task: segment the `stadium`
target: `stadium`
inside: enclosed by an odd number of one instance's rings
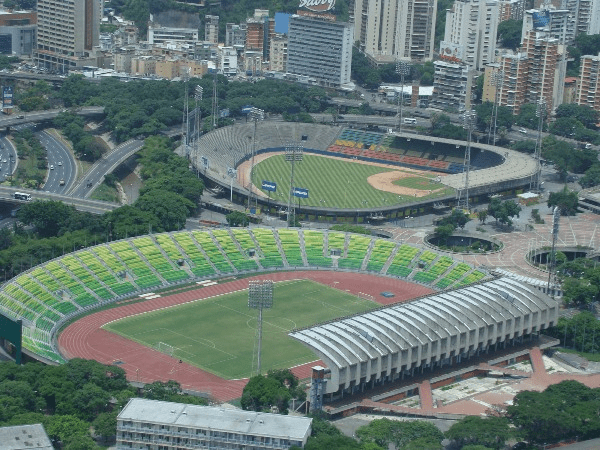
[[[296,211],[299,220],[362,223],[373,219],[390,220],[433,211],[442,206],[456,206],[458,196],[464,196],[465,179],[464,172],[465,142],[412,134],[387,134],[326,125],[260,121],[220,128],[199,138],[191,151],[191,158],[209,186],[217,186],[224,196],[232,198],[235,203],[247,204],[250,188],[257,199],[258,206],[270,214],[284,214],[288,206],[290,187],[290,165],[281,154],[294,147],[303,149],[304,161],[295,163],[294,187],[307,188],[309,196],[297,201]],[[538,169],[533,157],[508,149],[472,142],[469,184],[469,197],[475,204],[481,197],[493,194],[521,193],[529,187]],[[277,184],[277,192],[269,192],[261,188],[262,180]]]
[[[266,315],[265,364],[262,369],[293,367],[298,377],[307,378],[318,357],[339,380],[345,364],[354,367],[346,372],[356,371],[357,357],[372,374],[330,384],[323,393],[350,393],[370,380],[379,383],[415,375],[415,368],[435,367],[502,346],[519,344],[525,336],[533,337],[556,320],[556,304],[541,293],[514,282],[492,280],[488,273],[425,247],[374,237],[325,230],[264,228],[260,227],[186,231],[148,235],[93,246],[46,262],[8,281],[0,293],[0,309],[4,317],[22,323],[22,346],[25,357],[56,365],[76,356],[122,366],[131,381],[147,382],[174,379],[187,389],[196,390],[222,401],[240,397],[246,379],[253,371],[255,316],[247,308],[248,279],[271,279],[276,282],[274,315]],[[443,325],[448,342],[458,339],[455,349],[425,357],[424,350],[410,350],[437,340],[425,328],[436,321],[429,298],[435,291],[445,299],[461,298],[451,306],[453,316],[462,318],[460,323]],[[411,299],[419,299],[409,303],[430,318],[426,321],[421,317],[421,332],[406,328],[416,340],[394,337],[379,316]],[[364,342],[352,342],[351,336],[362,336],[361,340],[384,339],[389,355],[382,349],[366,348]],[[385,368],[384,364],[404,361],[390,341],[410,352],[411,364]],[[464,345],[465,336],[473,332],[474,345]],[[318,327],[343,327],[336,330],[315,331]],[[327,348],[319,341],[318,334],[324,332]],[[14,340],[4,346],[12,350],[19,346]],[[352,324],[336,325],[337,321],[351,320]],[[233,292],[237,299],[224,296]],[[192,334],[203,329],[207,334]],[[455,337],[451,329],[461,331]],[[426,307],[414,302],[428,302]]]

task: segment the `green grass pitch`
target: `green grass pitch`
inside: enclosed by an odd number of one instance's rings
[[[256,337],[257,311],[247,308],[248,290],[237,292],[126,318],[108,324],[103,328],[154,349],[159,342],[167,343],[176,349],[173,356],[224,378],[234,379],[252,376]],[[278,368],[287,368],[315,360],[315,354],[299,342],[286,335],[290,330],[351,314],[366,311],[379,306],[378,304],[309,280],[295,280],[274,284],[274,308],[263,311],[262,371]]]
[[[349,209],[379,207],[414,202],[414,197],[385,192],[374,188],[368,183],[367,178],[372,175],[393,170],[366,164],[335,159],[314,155],[305,154],[302,161],[295,164],[294,177],[294,186],[309,189],[309,198],[300,200],[302,205],[309,206]],[[263,179],[277,183],[277,192],[271,194],[272,199],[279,202],[287,203],[288,199],[291,170],[291,163],[285,161],[284,155],[275,155],[255,165],[252,178],[254,185],[260,187]],[[450,187],[439,193],[434,193],[419,199],[435,198],[454,192]],[[437,184],[436,189],[444,186]]]

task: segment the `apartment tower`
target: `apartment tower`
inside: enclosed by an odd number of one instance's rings
[[[576,104],[588,106],[600,112],[600,54],[595,56],[589,55],[582,56],[580,62],[580,75],[577,92],[576,100]]]
[[[403,59],[409,59],[415,62],[419,62],[431,60],[433,55],[437,0],[354,0],[354,32],[355,40],[359,41],[361,50],[376,63],[385,63]]]
[[[444,42],[448,42],[463,47],[463,59],[472,69],[481,70],[485,65],[494,62],[497,31],[499,19],[499,9],[497,0],[455,0],[452,9],[446,11],[446,21]]]
[[[39,66],[65,73],[70,69],[87,65],[96,65],[96,60],[93,49],[99,45],[99,32],[102,13],[102,0],[38,0],[37,5],[38,24],[37,29],[37,49],[34,53],[34,59]]]

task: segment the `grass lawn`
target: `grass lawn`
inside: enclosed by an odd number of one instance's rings
[[[156,347],[159,341],[175,347],[174,356],[203,369],[228,379],[244,378],[252,374],[256,335],[257,311],[247,309],[248,291],[237,292],[127,318],[108,324],[104,328],[147,346]],[[380,305],[308,280],[293,280],[274,284],[274,308],[263,312],[262,370],[290,367],[315,360],[317,356],[299,342],[286,335],[291,330],[354,313],[369,310]]]
[[[334,208],[369,208],[414,202],[414,196],[403,196],[375,189],[368,183],[367,178],[374,174],[392,171],[391,169],[356,162],[352,162],[313,155],[305,154],[302,161],[295,165],[294,180],[294,186],[309,189],[309,199],[301,199],[301,205]],[[255,186],[260,187],[263,179],[277,183],[277,192],[271,193],[271,198],[276,201],[287,203],[288,199],[291,164],[284,159],[284,155],[275,155],[255,165],[252,179]],[[445,194],[433,194],[424,198],[434,198]],[[403,170],[399,167],[393,170]]]
[[[98,186],[91,195],[92,199],[104,201],[117,202],[119,201],[118,194],[116,188],[108,186],[104,181],[100,186]]]

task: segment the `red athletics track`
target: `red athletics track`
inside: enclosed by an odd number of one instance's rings
[[[271,279],[276,282],[293,279],[310,279],[355,294],[360,292],[371,295],[382,305],[410,299],[431,293],[431,289],[396,279],[358,273],[326,271],[300,271],[298,272],[276,272],[207,287],[98,312],[87,316],[68,326],[60,335],[58,339],[59,350],[67,359],[76,358],[93,359],[106,364],[118,363],[126,372],[128,380],[146,382],[176,380],[185,389],[209,393],[216,401],[228,401],[240,397],[247,380],[225,380],[217,376],[171,357],[152,349],[101,329],[104,324],[121,318],[170,306],[219,295],[247,288],[249,279]],[[300,378],[308,377],[314,362],[293,368],[293,372]],[[394,298],[385,298],[380,295],[384,290],[395,294]]]

